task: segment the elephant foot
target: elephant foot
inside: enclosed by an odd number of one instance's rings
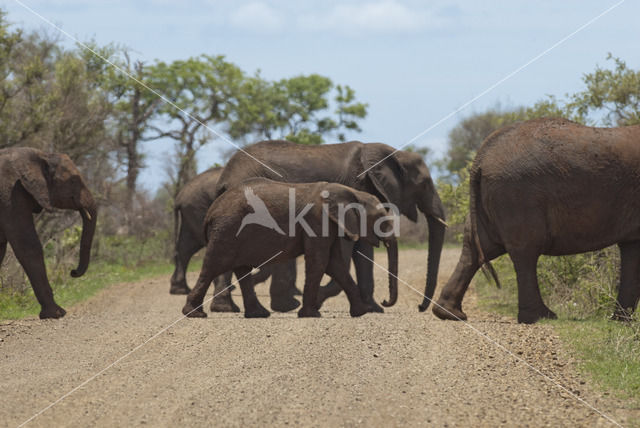
[[[440,301],[432,306],[432,312],[439,318],[443,320],[447,320],[462,321],[467,320],[467,316],[462,310],[460,305],[453,305],[444,301]]]
[[[518,315],[518,323],[531,324],[536,322],[541,319],[557,319],[557,315],[555,313],[545,306],[541,308],[536,310],[519,310]]]
[[[618,307],[615,311],[611,318],[612,320],[616,321],[629,322],[633,321],[633,313],[634,311],[632,307],[625,309]]]
[[[207,314],[203,311],[202,306],[203,305],[199,305],[195,308],[192,304],[188,302],[183,308],[182,311],[183,315],[184,315],[191,318],[206,318]]]
[[[236,305],[230,297],[227,299],[218,299],[214,298],[211,304],[210,308],[211,312],[233,312],[237,313],[240,312],[240,308]]]
[[[321,315],[317,308],[311,308],[303,306],[298,312],[298,317],[300,318],[309,317],[313,317],[317,318],[321,317]]]
[[[376,302],[372,300],[370,300],[364,305],[369,308],[368,312],[375,313],[384,313],[384,308],[381,306]]]
[[[43,308],[39,314],[39,319],[58,319],[64,317],[66,311],[61,307],[55,304],[47,308]]]
[[[325,300],[331,297],[337,296],[342,290],[342,289],[336,282],[332,280],[327,285],[319,287],[317,296],[318,296],[316,305],[319,310],[321,308]]]
[[[363,303],[358,303],[360,304],[351,305],[350,309],[350,313],[351,317],[359,317],[367,313],[371,312],[375,312],[371,306],[371,305]]]
[[[260,305],[260,306],[254,309],[249,310],[245,310],[244,318],[267,318],[270,316],[270,312],[267,309]]]
[[[186,284],[180,285],[182,284],[172,284],[170,288],[170,294],[175,295],[185,295],[189,294],[191,290],[190,289]]]
[[[288,312],[294,310],[300,306],[300,302],[296,299],[291,296],[272,296],[271,303],[271,310],[278,312]]]

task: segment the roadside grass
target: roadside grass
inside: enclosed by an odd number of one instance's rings
[[[572,287],[570,294],[567,290],[556,290],[541,282],[541,288],[544,301],[558,316],[557,320],[541,321],[551,325],[576,359],[581,372],[592,378],[602,390],[628,402],[629,408],[639,409],[640,405],[640,322],[637,318],[633,321],[624,323],[609,320],[614,308],[614,300],[606,302],[602,295],[611,296],[607,282],[611,283],[615,279],[594,283],[594,276],[576,278],[570,274],[566,276]],[[513,317],[517,317],[517,289],[515,273],[507,255],[492,262],[497,271],[503,288],[498,290],[493,281],[489,282],[482,274],[476,276],[475,282],[479,306],[485,310]],[[583,263],[572,255],[573,259],[558,260],[542,259],[538,267],[539,277],[547,279],[550,271],[578,274],[581,270],[569,265]],[[597,305],[589,305],[579,296],[590,295],[592,301],[599,301]],[[610,276],[616,269],[607,269],[606,276]],[[584,257],[602,257],[601,255]]]
[[[111,285],[126,282],[133,282],[173,273],[173,264],[165,259],[160,260],[150,260],[129,264],[97,261],[91,264],[86,274],[79,278],[71,278],[67,269],[64,275],[58,270],[49,273],[55,299],[59,305],[68,310],[72,305],[88,299],[101,290]],[[0,293],[0,320],[19,319],[32,316],[38,316],[40,307],[30,286],[21,291],[12,291],[6,290]],[[189,271],[199,270],[202,263],[201,258],[194,258],[189,266]],[[167,293],[169,287],[167,282]]]

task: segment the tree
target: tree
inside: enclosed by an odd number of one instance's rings
[[[245,138],[249,136],[256,139],[286,139],[303,144],[322,144],[328,136],[334,135],[340,142],[345,140],[345,130],[361,131],[357,121],[367,115],[367,104],[356,102],[354,90],[348,86],[334,85],[329,78],[315,74],[297,76],[272,82],[264,80],[259,73],[245,81],[242,86],[237,115],[230,124],[230,135],[234,138]],[[336,106],[334,112],[330,110],[332,103]],[[331,99],[334,88],[335,94]]]
[[[567,110],[559,106],[557,101],[552,96],[540,101],[531,107],[519,107],[503,111],[499,106],[490,109],[485,112],[473,114],[465,118],[449,132],[447,158],[443,164],[450,174],[455,174],[467,166],[486,137],[499,128],[521,121],[544,117],[563,117],[568,115]]]
[[[126,169],[126,193],[124,206],[128,225],[130,228],[134,201],[137,190],[137,181],[140,171],[143,166],[143,156],[139,147],[155,116],[158,112],[158,108],[162,100],[145,87],[149,76],[149,69],[140,61],[132,62],[127,52],[123,51],[123,59],[119,65],[127,74],[110,67],[106,86],[113,100],[114,107],[113,114],[115,140],[118,147],[118,156],[123,158]]]
[[[223,56],[203,56],[173,62],[169,64],[159,62],[149,67],[149,79],[151,86],[170,101],[162,104],[159,108],[160,117],[169,125],[169,130],[163,129],[154,124],[151,129],[154,134],[147,139],[170,138],[176,141],[176,155],[178,163],[173,185],[173,194],[176,195],[186,182],[195,176],[197,168],[196,161],[196,152],[212,139],[211,127],[227,123],[237,109],[239,89],[243,80],[243,72],[235,65],[226,61]]]
[[[624,61],[609,53],[606,59],[614,62],[614,69],[603,69],[597,65],[594,72],[585,74],[583,78],[586,88],[570,97],[568,107],[575,115],[584,118],[595,114],[595,118],[591,117],[590,122],[595,123],[600,123],[605,126],[623,126],[640,124],[640,71],[629,69]]]

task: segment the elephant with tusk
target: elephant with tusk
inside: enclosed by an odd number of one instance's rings
[[[413,221],[417,221],[417,210],[421,211],[426,217],[429,230],[429,246],[427,262],[427,273],[424,298],[419,307],[420,312],[427,309],[435,290],[446,225],[444,209],[428,169],[422,157],[417,153],[399,150],[381,143],[364,143],[356,141],[344,143],[313,146],[296,144],[291,142],[276,140],[255,143],[234,154],[227,164],[218,182],[217,197],[245,180],[255,177],[263,177],[282,182],[291,183],[324,181],[339,183],[376,196],[381,202],[395,206],[399,212]],[[373,247],[367,242],[362,240],[355,243],[353,251],[345,261],[353,258],[361,297],[377,312],[384,311],[373,299]],[[327,298],[339,293],[342,289],[333,281],[319,291],[319,306]],[[274,272],[284,268],[274,266]]]
[[[42,246],[34,226],[33,213],[56,208],[77,210],[83,219],[83,228],[81,236],[79,262],[77,268],[71,271],[71,277],[80,277],[85,273],[89,265],[91,247],[96,227],[97,217],[97,206],[78,169],[67,155],[54,153],[46,153],[32,148],[20,147],[0,150],[0,264],[5,256],[7,242],[10,244],[18,260],[27,274],[37,299],[41,306],[40,318],[59,318],[65,315],[65,310],[56,304],[46,273]]]

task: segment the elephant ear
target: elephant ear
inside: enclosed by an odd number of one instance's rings
[[[364,145],[361,154],[361,161],[364,168],[377,193],[382,202],[389,202],[395,205],[400,211],[403,214],[413,221],[417,221],[417,212],[414,198],[404,198],[405,187],[409,186],[407,170],[396,154],[393,148],[384,144],[378,143],[369,143]]]
[[[50,187],[57,162],[55,155],[46,155],[34,151],[27,154],[26,159],[19,159],[13,167],[20,182],[25,189],[35,200],[41,207],[49,210],[53,209],[50,194]]]
[[[360,238],[360,217],[359,210],[355,208],[344,209],[350,204],[359,205],[359,201],[355,195],[345,186],[327,186],[328,195],[326,197],[326,202],[328,202],[328,214],[330,219],[337,224],[340,229],[344,230],[345,235],[351,240],[356,241]]]

